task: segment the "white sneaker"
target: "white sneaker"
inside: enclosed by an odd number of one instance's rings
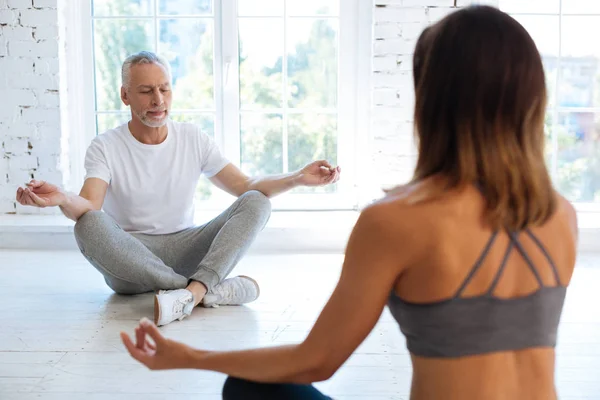
[[[194,307],[193,295],[188,289],[177,289],[175,290],[161,290],[155,295],[154,304],[154,323],[159,326],[165,325],[175,320],[180,320],[190,315]]]
[[[203,307],[217,307],[220,305],[239,305],[251,302],[257,299],[260,294],[259,284],[252,278],[245,276],[238,276],[227,279],[214,287],[213,292],[204,296],[203,303]]]

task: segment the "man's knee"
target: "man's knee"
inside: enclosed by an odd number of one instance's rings
[[[133,295],[145,293],[152,291],[150,288],[146,288],[141,285],[129,282],[106,276],[103,277],[106,283],[116,294],[123,295]]]
[[[256,212],[265,218],[265,220],[270,217],[272,208],[270,199],[261,192],[256,190],[251,190],[241,195],[240,198],[243,202],[245,206],[249,207]]]
[[[106,244],[109,240],[115,229],[118,229],[118,225],[104,212],[95,210],[91,210],[82,215],[75,224],[74,229],[74,233],[75,239],[81,251],[85,253],[95,248],[99,244]]]
[[[75,224],[74,228],[74,232],[77,237],[81,237],[85,236],[91,232],[96,230],[104,221],[107,216],[104,212],[96,210],[92,210],[87,212],[80,217]]]

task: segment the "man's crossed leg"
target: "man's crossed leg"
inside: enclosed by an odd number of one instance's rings
[[[125,232],[106,213],[99,211],[91,211],[80,217],[75,226],[75,236],[81,252],[96,269],[101,272],[108,286],[120,294],[136,294],[156,291],[154,317],[156,325],[164,325],[191,314],[194,307],[200,304],[206,307],[243,304],[253,301],[259,296],[259,285],[250,277],[240,276],[226,279],[268,220],[271,212],[270,200],[259,191],[249,191],[240,196],[230,207],[214,219],[204,225],[169,234],[151,235]]]

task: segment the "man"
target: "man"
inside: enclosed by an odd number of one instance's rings
[[[192,124],[175,122],[168,118],[172,101],[170,67],[164,59],[150,52],[140,52],[127,58],[122,65],[121,100],[131,109],[131,121],[97,136],[89,146],[85,159],[86,177],[79,195],[68,193],[47,182],[34,180],[16,191],[19,204],[42,207],[58,206],[67,217],[75,221],[75,237],[82,254],[103,275],[107,285],[118,294],[134,294],[157,291],[154,298],[154,321],[160,326],[189,316],[195,306],[239,305],[253,301],[259,296],[259,286],[252,278],[245,276],[227,277],[269,219],[271,208],[269,198],[298,186],[315,186],[333,184],[340,178],[340,167],[335,168],[325,161],[316,161],[296,172],[274,176],[248,177],[224,158],[212,139]],[[199,227],[193,225],[193,196],[201,173],[205,174],[215,185],[238,198],[228,209],[211,221]]]

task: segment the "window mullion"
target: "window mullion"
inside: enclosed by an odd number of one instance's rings
[[[214,43],[213,48],[213,78],[214,96],[213,100],[215,109],[215,122],[214,137],[220,148],[224,149],[224,118],[223,107],[224,103],[223,88],[223,73],[222,69],[223,61],[223,26],[222,19],[223,0],[214,0],[213,18],[213,39]]]
[[[70,147],[74,150],[69,155],[69,171],[65,185],[68,190],[78,191],[83,184],[85,174],[84,161],[87,148],[96,134],[95,76],[94,65],[94,24],[91,0],[67,6],[63,15],[65,27],[64,43],[68,45],[61,47],[65,53],[59,54],[61,71],[61,111],[62,135],[67,135]],[[65,86],[68,90],[62,90]]]
[[[221,53],[216,65],[215,71],[219,71],[220,80],[215,79],[222,89],[222,101],[220,111],[222,126],[221,146],[226,157],[233,163],[239,166],[241,161],[240,152],[240,113],[239,106],[240,102],[239,95],[239,57],[237,11],[237,0],[220,0],[219,14],[215,20],[215,24],[219,23],[221,35]]]
[[[551,170],[551,176],[554,182],[558,182],[558,143],[559,111],[558,113],[559,105],[559,96],[561,80],[562,43],[562,22],[563,18],[562,9],[562,0],[559,1],[559,23],[558,28],[559,38],[558,49],[557,68],[555,84],[554,102],[552,123],[551,142],[552,149]]]
[[[337,39],[338,59],[337,106],[337,164],[343,167],[345,177],[338,182],[338,192],[351,196],[349,192],[357,178],[356,169],[357,162],[354,152],[359,114],[357,105],[358,99],[369,98],[369,96],[359,96],[358,92],[360,79],[358,78],[359,74],[358,56],[365,42],[361,42],[359,34],[358,5],[355,0],[340,1],[340,16],[338,22],[338,35]],[[367,41],[366,45],[371,46]]]
[[[282,66],[282,165],[282,169],[285,174],[289,171],[289,160],[288,137],[288,115],[287,111],[288,105],[288,89],[287,91],[288,83],[288,67],[287,40],[288,32],[287,34],[288,24],[287,0],[285,0],[283,4],[284,10],[283,33],[283,43]]]
[[[158,15],[159,9],[158,0],[153,0],[154,2],[153,24],[154,32],[154,49],[155,53],[159,53],[159,21],[157,17]]]

